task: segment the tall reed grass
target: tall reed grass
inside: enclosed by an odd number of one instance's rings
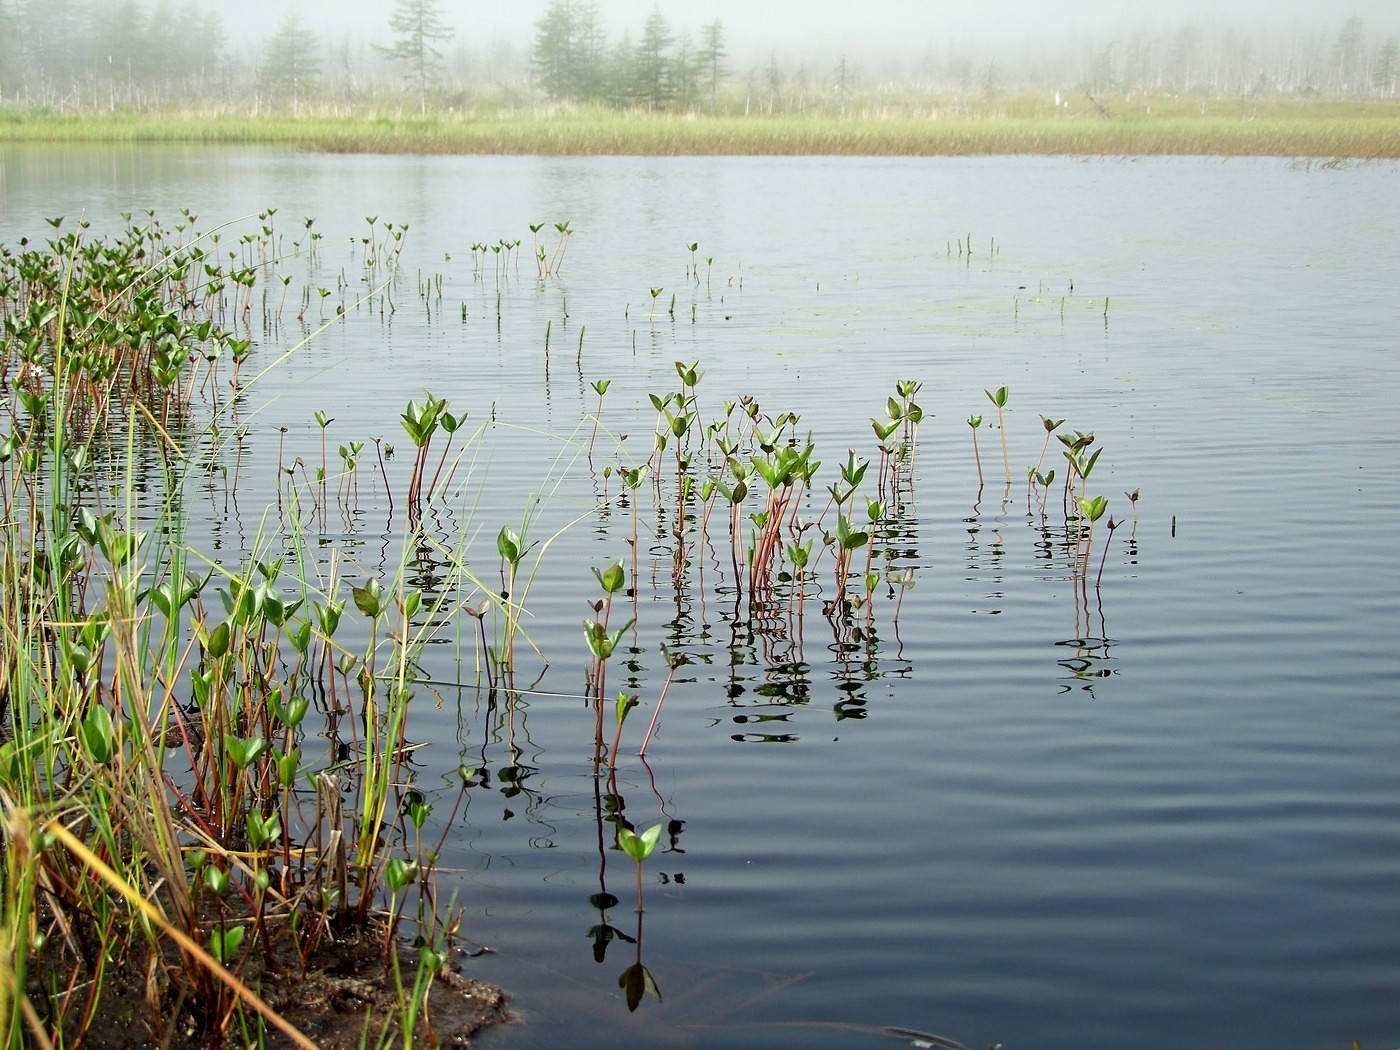
[[[1069,98],[1060,107],[1041,95],[988,98],[918,98],[869,107],[860,115],[707,116],[633,113],[583,107],[562,107],[536,111],[473,110],[426,115],[376,107],[288,116],[251,117],[233,112],[177,112],[157,114],[0,113],[0,141],[214,144],[270,144],[333,152],[585,155],[608,154],[677,155],[897,155],[916,156],[1014,154],[1095,155],[1253,155],[1367,159],[1400,157],[1400,109],[1392,102],[1343,102],[1134,96],[1093,106],[1083,98]]]

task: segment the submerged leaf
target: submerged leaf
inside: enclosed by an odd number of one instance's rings
[[[629,1011],[635,1011],[647,993],[652,994],[658,1002],[662,1001],[658,986],[647,968],[638,961],[628,967],[619,978],[619,987],[624,989]]]

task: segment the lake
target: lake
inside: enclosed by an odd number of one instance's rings
[[[423,529],[491,589],[500,585],[499,529],[528,522],[530,586],[512,693],[486,689],[476,663],[476,621],[458,613],[426,649],[412,715],[416,784],[437,803],[428,829],[444,839],[438,894],[465,907],[461,936],[491,949],[463,969],[510,991],[521,1023],[480,1036],[479,1046],[875,1047],[939,1036],[972,1047],[1392,1047],[1400,1043],[1400,435],[1393,412],[1400,389],[1400,167],[1250,159],[454,158],[319,156],[277,151],[0,147],[0,244],[50,235],[47,217],[119,230],[123,212],[220,227],[224,249],[270,220],[286,258],[265,268],[245,329],[255,342],[229,439],[188,483],[189,544],[233,566],[301,531],[318,565],[337,559],[346,580],[393,574],[402,557],[412,447],[398,417],[428,391],[468,414]],[[751,607],[721,496],[701,534],[702,494],[688,500],[682,570],[675,572],[676,450],[748,396],[822,465],[792,511],[816,541],[810,580]],[[830,494],[849,449],[873,464],[849,511],[859,529],[881,464],[874,429],[902,380],[920,381],[917,450],[872,531],[873,591],[853,577],[854,608],[824,616],[834,594]],[[612,626],[636,616],[608,670],[608,697],[625,688],[641,701],[623,728],[615,782],[597,774],[583,623],[602,594],[591,570],[631,561],[638,512],[636,601],[618,597]],[[673,440],[632,499],[617,472],[652,457],[660,398],[680,389],[676,361],[698,366],[697,431]],[[366,441],[356,493],[317,515],[290,501],[322,457],[322,411],[332,473],[339,443]],[[1083,569],[1060,441],[1078,430],[1102,449],[1084,493],[1108,498]],[[636,828],[668,825],[644,869],[644,935],[637,947],[636,866],[611,845],[617,807]],[[659,991],[630,1010],[618,978],[640,957]],[[660,645],[682,654],[643,763],[636,754],[669,673]],[[397,266],[366,266],[366,235],[386,244],[399,227]],[[535,242],[554,260],[562,222],[571,225],[555,274],[537,277]],[[430,550],[413,566],[431,592],[446,563]],[[449,823],[459,764],[481,771]],[[315,258],[292,251],[310,217],[323,239]],[[374,440],[398,447],[380,471]],[[1004,431],[990,395],[1005,385]],[[1057,480],[1028,489],[1034,466]]]

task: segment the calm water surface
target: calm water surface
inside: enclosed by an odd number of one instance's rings
[[[1393,411],[1400,388],[1400,173],[1392,164],[1324,169],[1277,160],[328,158],[263,152],[0,149],[0,242],[46,234],[45,217],[86,215],[99,230],[150,207],[170,224],[185,207],[232,240],[270,206],[287,242],[308,215],[326,237],[321,262],[286,261],[294,305],[254,310],[259,366],[301,343],[319,319],[295,320],[304,288],[328,287],[329,325],[244,395],[238,488],[193,484],[191,541],[236,564],[278,516],[277,462],[320,460],[317,408],[332,416],[331,444],[380,436],[407,448],[397,414],[428,389],[485,427],[431,526],[467,545],[482,576],[495,572],[494,534],[543,492],[534,539],[582,517],[546,550],[528,609],[544,662],[530,654],[516,677],[533,685],[510,705],[477,688],[468,629],[449,630],[424,663],[436,684],[416,702],[421,783],[445,786],[459,762],[489,771],[448,830],[444,887],[467,906],[464,934],[495,949],[467,971],[512,990],[523,1023],[481,1039],[482,1046],[846,1047],[909,1044],[890,1027],[1015,1048],[1400,1046],[1400,540],[1400,442]],[[594,961],[599,885],[622,899],[605,921],[636,936],[631,864],[600,849],[580,624],[597,589],[588,568],[628,557],[632,518],[601,468],[646,459],[656,418],[646,395],[676,388],[675,360],[701,362],[700,403],[708,420],[744,394],[812,429],[825,487],[848,448],[875,455],[870,425],[901,378],[923,380],[916,491],[879,557],[916,581],[899,604],[879,588],[876,641],[846,654],[811,600],[800,646],[750,640],[728,590],[729,552],[722,534],[678,603],[662,524],[645,500],[632,675],[643,705],[627,725],[618,789],[638,826],[671,819],[681,831],[647,863],[643,957],[662,994],[629,1013],[617,981],[637,950],[617,939]],[[1101,587],[1081,596],[1027,506],[1024,478],[1044,440],[1041,413],[1096,435],[1104,450],[1091,482],[1123,524],[1109,542]],[[396,566],[405,522],[367,472],[358,503],[317,530],[371,573]],[[370,217],[409,225],[398,281],[378,290],[353,247]],[[1012,477],[1007,492],[997,429],[979,430],[986,485],[979,493],[967,416],[996,417],[982,390],[1006,384]],[[558,278],[535,281],[528,224],[569,220],[575,231]],[[646,766],[633,756],[666,672],[657,645],[664,639],[693,657],[671,688]],[[612,378],[592,469],[586,451],[599,378]],[[524,239],[504,272],[471,244]],[[408,468],[402,453],[388,465],[396,487]],[[1140,489],[1136,525],[1124,491]]]

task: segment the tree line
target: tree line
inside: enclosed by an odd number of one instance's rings
[[[697,40],[685,29],[678,34],[656,5],[652,8],[635,42],[626,34],[610,45],[597,3],[587,0],[552,0],[537,26],[529,60],[536,86],[547,98],[558,101],[599,102],[619,108],[692,110],[703,104],[716,110],[720,86],[729,75],[725,27],[717,18],[702,27]]]
[[[818,111],[846,114],[853,98],[865,101],[853,114],[935,93],[991,96],[1000,92],[1081,91],[1101,95],[1159,92],[1204,95],[1395,98],[1400,92],[1400,44],[1394,35],[1375,36],[1358,15],[1346,19],[1336,31],[1261,28],[1248,34],[1209,22],[1122,29],[1097,37],[1038,43],[1023,50],[935,39],[912,51],[913,41],[891,42],[886,53],[795,55],[777,49],[733,55],[725,24],[716,18],[688,27],[673,26],[655,5],[640,26],[613,37],[596,0],[550,0],[524,48],[505,41],[458,40],[444,14],[445,0],[396,0],[379,26],[365,27],[370,39],[305,23],[292,7],[260,40],[231,46],[217,7],[204,0],[0,0],[0,108],[148,110],[191,104],[256,112],[407,98],[417,110],[485,104],[518,109],[543,103],[604,105],[626,110],[739,114]]]
[[[156,0],[148,5],[135,0],[0,0],[0,101],[12,104],[104,108],[158,105],[188,98],[203,99],[225,94],[229,88],[224,29],[217,12],[192,0]]]
[[[326,99],[329,67],[341,70],[335,90],[382,92],[395,74],[424,112],[447,68],[442,47],[454,37],[439,0],[396,0],[382,32],[368,53],[347,38],[337,43],[303,22],[293,7],[255,49],[251,63],[231,50],[218,9],[197,0],[0,0],[0,104],[65,109],[152,109],[189,103],[252,104],[254,108],[293,107]]]

